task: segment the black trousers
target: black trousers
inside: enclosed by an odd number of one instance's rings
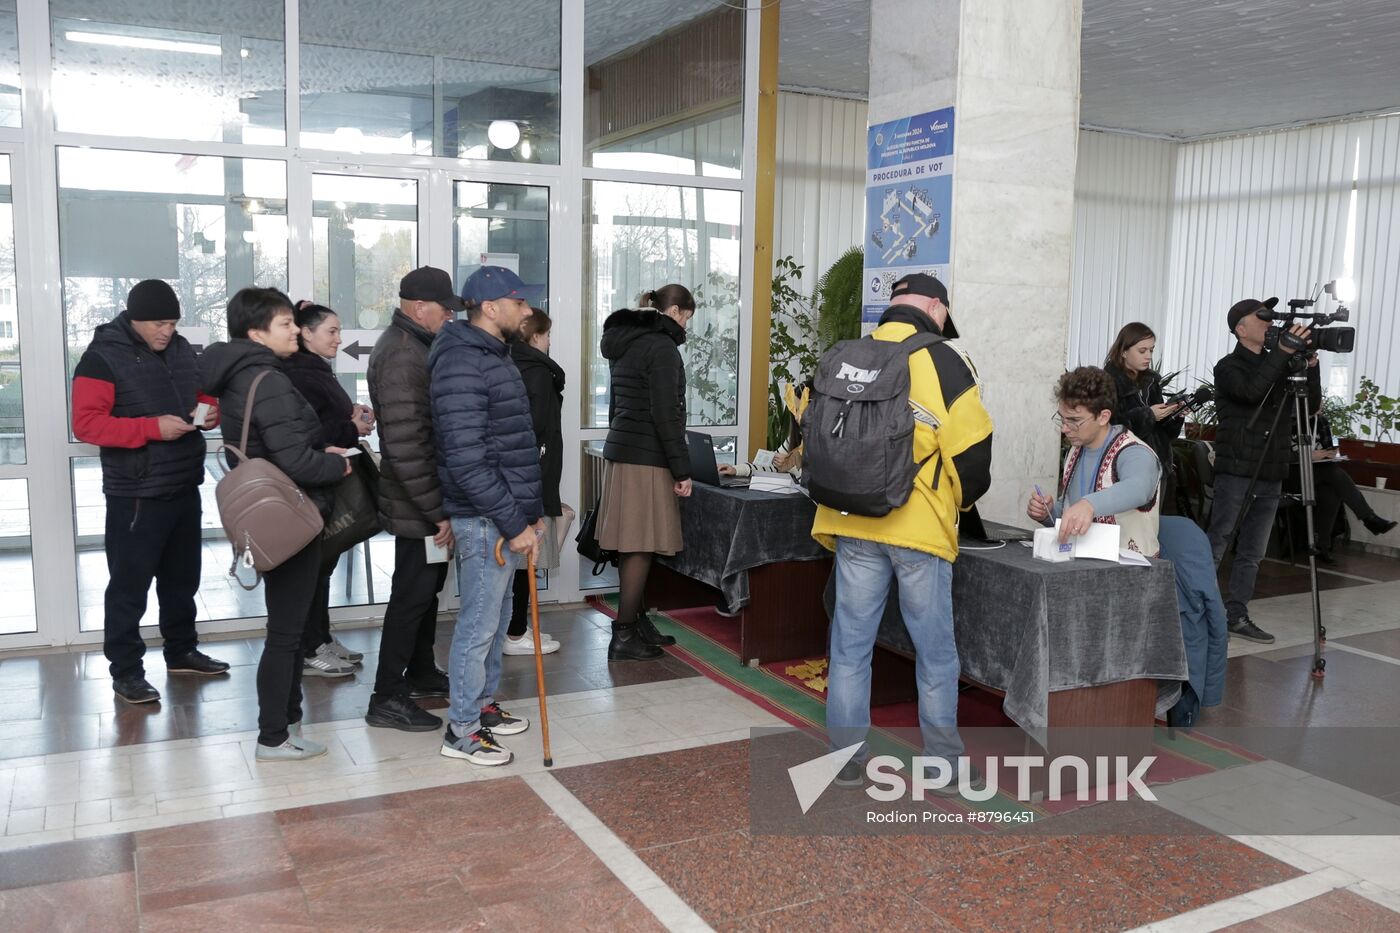
[[[201,503],[197,487],[167,499],[106,496],[105,552],[110,579],[104,597],[104,651],[113,678],[144,674],[143,658],[147,648],[140,634],[140,622],[146,610],[151,581],[155,579],[159,611],[159,627],[167,660],[177,658],[197,647],[195,595],[199,587],[201,568]]]
[[[1318,545],[1324,550],[1330,550],[1336,522],[1343,503],[1360,519],[1364,520],[1373,514],[1372,509],[1354,482],[1341,465],[1319,462],[1314,465],[1314,475],[1316,498],[1316,534]]]
[[[408,694],[408,679],[428,678],[436,669],[433,647],[436,635],[438,595],[446,579],[449,563],[427,563],[424,539],[419,537],[395,537],[395,567],[391,582],[391,593],[385,610],[374,694],[379,697]]]
[[[257,690],[259,709],[259,744],[276,747],[287,739],[288,725],[302,719],[302,639],[321,577],[320,536],[278,567],[263,575],[267,615],[267,633],[257,672]]]
[[[516,571],[513,581],[513,594],[512,615],[507,634],[514,638],[519,638],[526,634],[529,627],[530,613],[530,588],[533,582],[528,569],[521,569]]]
[[[334,560],[327,567],[323,558],[323,565],[320,571],[311,609],[303,635],[302,648],[304,657],[309,658],[314,657],[318,649],[331,641],[329,609],[329,597],[330,581],[336,565]]]

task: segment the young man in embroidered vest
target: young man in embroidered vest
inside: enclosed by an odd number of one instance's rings
[[[73,432],[79,441],[100,446],[106,513],[104,545],[110,577],[105,594],[104,645],[116,695],[128,703],[158,702],[160,694],[145,678],[143,657],[147,648],[139,632],[151,583],[155,579],[167,673],[224,674],[230,666],[197,650],[195,597],[201,578],[201,501],[198,488],[204,479],[205,441],[201,432],[219,424],[217,400],[200,393],[196,356],[190,344],[175,331],[181,312],[175,291],[163,280],[144,280],[131,288],[124,311],[109,323],[98,326],[75,371],[73,383]],[[209,406],[200,424],[193,423],[201,402]]]
[[[1059,409],[1054,418],[1072,446],[1065,463],[1057,500],[1034,492],[1026,510],[1029,518],[1048,526],[1060,518],[1060,541],[1085,533],[1092,523],[1116,525],[1122,530],[1120,547],[1152,557],[1159,553],[1158,534],[1159,517],[1158,488],[1160,467],[1153,449],[1121,425],[1111,425],[1117,392],[1112,377],[1101,368],[1080,367],[1061,376],[1054,393]]]

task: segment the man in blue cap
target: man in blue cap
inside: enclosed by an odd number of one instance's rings
[[[512,581],[517,570],[538,550],[543,511],[539,447],[533,431],[528,394],[507,347],[544,289],[526,285],[514,272],[499,266],[483,266],[466,281],[461,294],[469,320],[449,322],[439,333],[429,354],[433,424],[444,509],[455,537],[460,607],[449,655],[450,710],[441,754],[483,766],[505,765],[514,757],[496,738],[527,730],[529,721],[506,713],[493,696],[499,685],[502,655],[512,611]],[[495,549],[499,539],[509,545],[504,567],[496,564]]]

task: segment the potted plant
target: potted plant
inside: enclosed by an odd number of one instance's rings
[[[774,451],[788,437],[790,416],[785,403],[783,387],[785,383],[798,382],[814,374],[820,356],[813,342],[817,325],[809,300],[800,290],[803,267],[790,255],[776,260],[772,286],[772,304],[770,346],[770,376],[768,391],[766,448]]]
[[[818,281],[815,298],[819,309],[817,323],[819,349],[823,352],[840,340],[860,338],[861,334],[861,320],[864,253],[860,247],[852,247],[833,263]]]
[[[1383,394],[1377,384],[1368,377],[1362,377],[1360,387],[1351,405],[1346,407],[1350,417],[1349,427],[1355,427],[1356,437],[1341,441],[1339,445],[1343,454],[1354,460],[1400,465],[1400,445],[1391,441],[1395,431],[1400,430],[1400,399]]]

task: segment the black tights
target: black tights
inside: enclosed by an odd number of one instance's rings
[[[1349,476],[1340,464],[1316,463],[1314,470],[1316,501],[1316,530],[1319,547],[1325,551],[1330,550],[1336,521],[1344,504],[1359,518],[1364,521],[1376,514]]]
[[[643,608],[645,589],[647,579],[654,555],[649,552],[625,552],[620,555],[619,566],[619,577],[620,587],[618,613],[614,628],[633,625]]]

